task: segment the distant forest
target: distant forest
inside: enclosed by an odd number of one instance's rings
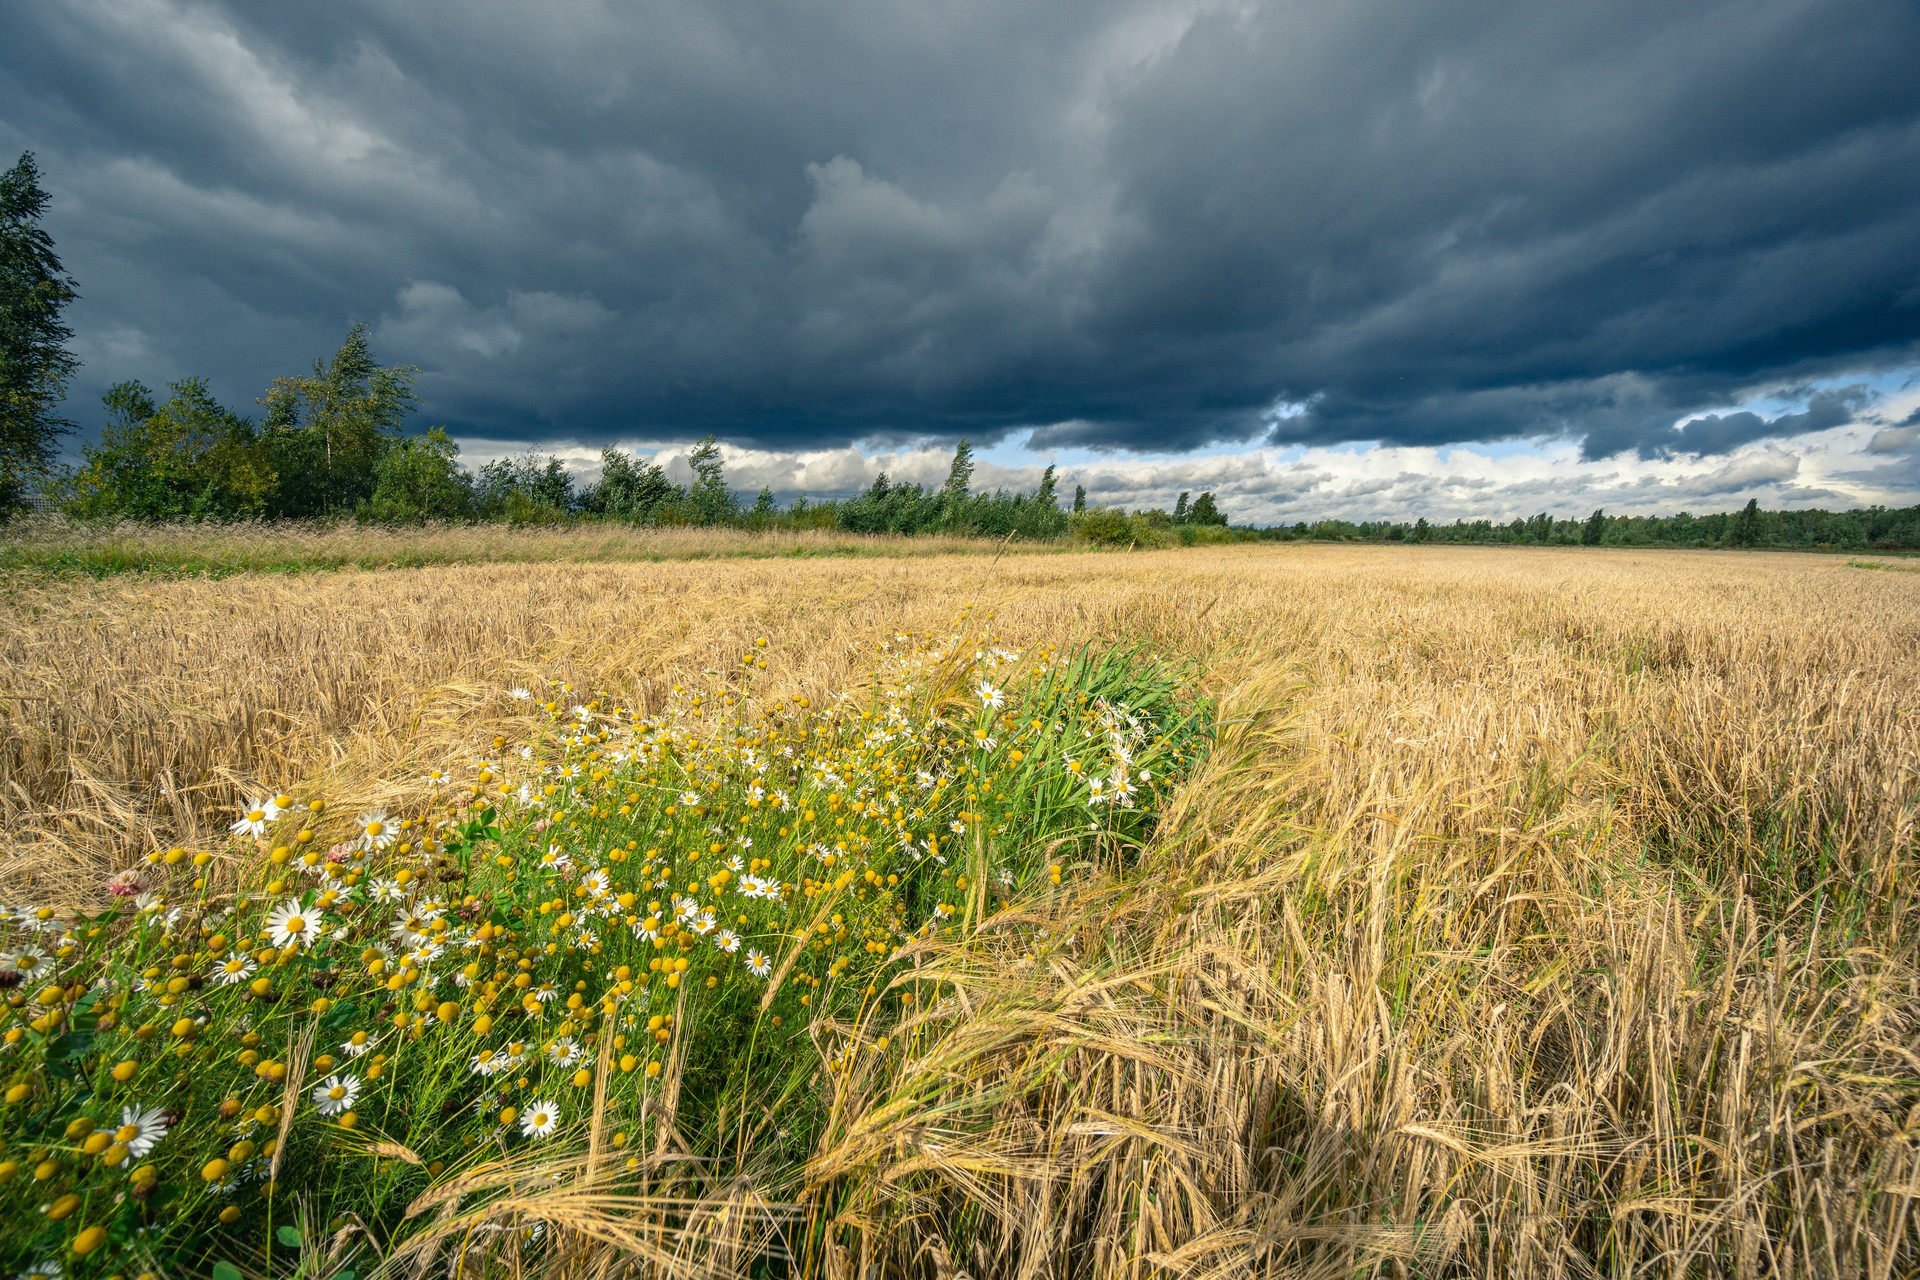
[[[1305,540],[1357,542],[1920,551],[1920,508],[1766,511],[1751,500],[1740,510],[1709,515],[1555,517],[1547,513],[1508,521],[1316,521],[1266,527],[1232,527],[1212,493],[1181,494],[1173,509],[1127,510],[1089,505],[1082,487],[1065,499],[1049,466],[1034,492],[974,491],[972,446],[962,439],[941,486],[894,483],[884,472],[855,497],[778,502],[766,488],[751,499],[729,487],[718,444],[708,436],[690,452],[691,483],[677,484],[659,464],[612,447],[603,451],[599,479],[582,485],[552,456],[530,453],[469,470],[458,462],[458,445],[439,427],[411,436],[402,429],[414,406],[413,368],[377,365],[362,327],[355,327],[337,352],[304,375],[276,379],[260,399],[264,420],[256,422],[217,403],[202,379],[173,383],[164,400],[139,382],[119,383],[106,394],[102,439],[85,448],[85,463],[43,485],[46,502],[75,518],[166,522],[345,518],[393,524],[445,521],[499,521],[522,525],[600,519],[640,525],[839,530],[852,533],[937,534],[1147,547],[1216,542]]]
[[[1584,519],[1560,519],[1545,513],[1506,522],[1483,520],[1431,523],[1426,520],[1356,522],[1328,520],[1258,529],[1261,540],[1314,540],[1468,544],[1903,551],[1920,550],[1920,506],[1905,508],[1874,507],[1837,512],[1818,510],[1764,510],[1752,498],[1740,510],[1707,515],[1611,516],[1599,509]]]

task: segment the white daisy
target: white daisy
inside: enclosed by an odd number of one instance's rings
[[[358,821],[360,833],[359,842],[362,848],[375,852],[386,849],[395,841],[399,827],[382,811],[370,811],[360,815]]]
[[[51,972],[52,967],[44,951],[30,944],[26,944],[6,953],[0,953],[0,968],[11,970],[29,978]]]
[[[376,878],[368,883],[366,891],[369,900],[378,903],[388,903],[400,901],[405,895],[405,889],[393,878]]]
[[[584,1052],[572,1037],[562,1036],[546,1046],[545,1055],[553,1065],[563,1068],[571,1067],[584,1057]]]
[[[509,691],[508,695],[511,699],[519,701],[530,700],[532,696],[531,692],[527,689],[523,687],[515,687]]]
[[[429,930],[434,918],[416,908],[397,915],[388,932],[397,944],[412,948],[430,940]]]
[[[559,1125],[559,1109],[556,1103],[546,1100],[540,1100],[529,1104],[521,1115],[521,1129],[524,1136],[544,1138],[554,1133]]]
[[[350,1039],[341,1045],[341,1052],[350,1057],[360,1057],[372,1049],[377,1041],[362,1030],[354,1033]]]
[[[423,970],[443,954],[445,949],[443,945],[431,940],[425,940],[415,945],[403,955],[403,962]]]
[[[470,1061],[470,1071],[485,1077],[491,1077],[513,1068],[518,1062],[517,1057],[503,1049],[493,1049],[474,1056]]]
[[[321,1116],[333,1116],[351,1109],[360,1089],[360,1081],[356,1076],[331,1075],[313,1088],[311,1096]]]
[[[985,707],[998,710],[1003,705],[1005,700],[1003,691],[990,683],[982,680],[977,686],[978,692]]]
[[[316,909],[304,909],[297,899],[289,899],[268,916],[266,923],[267,934],[276,947],[283,949],[301,944],[310,945],[319,935],[322,922],[322,913]]]
[[[268,825],[280,817],[282,810],[274,798],[260,798],[251,801],[242,812],[240,818],[230,826],[230,832],[258,837],[264,835]]]
[[[114,1140],[127,1146],[130,1156],[136,1159],[145,1157],[166,1133],[169,1127],[163,1110],[156,1108],[142,1108],[129,1106],[122,1109],[121,1125],[114,1135]]]
[[[764,978],[770,974],[771,968],[770,958],[758,949],[749,949],[745,961],[746,966],[755,977]]]
[[[213,967],[209,974],[210,980],[221,985],[235,985],[249,980],[256,971],[256,966],[252,958],[244,954],[236,954],[224,962]]]
[[[721,929],[714,937],[715,945],[725,953],[732,954],[736,952],[741,944],[741,937],[731,929]]]

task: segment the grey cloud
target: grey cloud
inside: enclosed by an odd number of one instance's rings
[[[1033,446],[1168,452],[1227,441],[1443,443],[1544,435],[1579,438],[1585,456],[1706,454],[1813,429],[1826,410],[1765,420],[1716,410],[1743,397],[1920,361],[1920,80],[1910,74],[1920,12],[1902,0],[1627,0],[1611,6],[1139,0],[687,5],[477,0],[282,6],[148,0],[78,0],[0,11],[0,147],[37,151],[55,197],[51,228],[85,296],[72,315],[87,362],[73,416],[112,379],[205,373],[236,403],[333,346],[352,320],[376,321],[381,356],[422,365],[425,415],[476,439],[686,439],[705,431],[766,451],[1034,433]]]
[[[1920,443],[1920,409],[1915,409],[1899,425],[1878,431],[1870,439],[1866,447],[1867,452],[1877,454],[1901,453],[1913,448],[1916,443]]]
[[[1672,456],[1676,454],[1712,455],[1728,453],[1741,445],[1764,439],[1806,434],[1848,424],[1870,399],[1866,387],[1853,386],[1814,393],[1804,411],[1779,415],[1769,420],[1748,410],[1724,415],[1707,415],[1687,421],[1672,432],[1670,439],[1656,438],[1641,447],[1642,456]]]

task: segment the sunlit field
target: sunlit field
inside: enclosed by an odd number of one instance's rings
[[[545,1274],[915,1276],[1913,1275],[1920,1267],[1920,577],[1788,554],[1242,546],[1155,553],[724,554],[189,577],[19,570],[0,582],[0,954],[7,1007],[0,1059],[0,1271],[64,1276]]]

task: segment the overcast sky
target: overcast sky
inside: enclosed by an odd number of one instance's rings
[[[1214,488],[1235,520],[1687,509],[1920,501],[1920,12],[1910,0],[1592,3],[862,0],[641,4],[460,0],[310,4],[52,0],[0,6],[0,160],[34,150],[54,201],[46,223],[83,296],[69,313],[84,364],[66,413],[91,429],[105,385],[203,374],[237,408],[368,322],[381,360],[421,366],[422,423],[446,422],[474,462],[533,443],[587,467],[606,442],[672,455],[705,431],[724,440],[737,485],[843,493],[879,469],[936,479],[957,436],[986,446],[983,480],[1026,484],[1048,460],[1103,501],[1170,504],[1178,489]]]

